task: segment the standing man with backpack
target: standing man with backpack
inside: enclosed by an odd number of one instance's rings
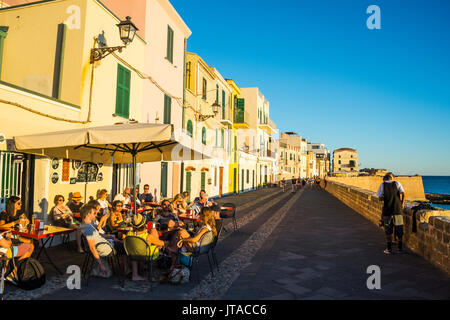
[[[378,190],[377,195],[384,203],[382,211],[381,222],[385,230],[386,235],[387,247],[384,251],[385,254],[392,254],[392,235],[394,231],[398,241],[398,253],[404,253],[402,241],[403,231],[403,215],[402,215],[406,197],[405,192],[400,182],[394,180],[394,175],[390,172],[384,176],[383,181]]]

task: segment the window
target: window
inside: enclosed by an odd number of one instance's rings
[[[187,132],[188,136],[193,137],[193,125],[191,120],[188,120],[187,125]]]
[[[119,64],[118,65],[117,81],[116,104],[116,108],[115,115],[125,118],[129,119],[129,113],[130,85],[131,71]]]
[[[219,87],[216,83],[216,99],[215,101],[218,105],[219,101]]]
[[[168,26],[167,41],[167,54],[166,59],[172,63],[173,63],[173,49],[174,37],[174,33],[170,26]]]
[[[204,126],[202,129],[202,142],[205,146],[206,144],[206,138],[207,140],[206,133],[206,129]]]
[[[222,118],[225,119],[225,100],[226,100],[225,96],[225,92],[226,91],[222,90]]]
[[[161,162],[161,188],[160,192],[162,197],[167,197],[167,181],[168,167],[168,163],[166,162]]]
[[[221,129],[221,147],[224,148],[224,141],[225,137],[224,133],[224,129]]]
[[[246,174],[247,172],[246,179],[246,183],[249,183],[249,171],[247,168]]]
[[[7,32],[9,28],[7,27],[2,27],[4,26],[0,27],[0,78],[1,76],[2,64],[2,60],[4,44],[4,39],[6,38]]]
[[[165,95],[164,96],[164,124],[170,124],[171,122],[171,99],[169,96]]]
[[[202,99],[206,101],[207,97],[207,82],[205,78],[203,78],[202,85]]]
[[[340,161],[339,159],[338,164],[341,164],[341,160]]]

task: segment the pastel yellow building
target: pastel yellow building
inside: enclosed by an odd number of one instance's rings
[[[359,171],[358,158],[357,150],[350,148],[341,148],[333,151],[333,173],[341,172],[345,172],[356,173]]]
[[[231,97],[232,89],[216,68],[209,66],[198,54],[187,52],[186,57],[186,85],[184,119],[184,129],[187,135],[193,139],[192,143],[210,159],[189,161],[184,162],[184,189],[195,196],[202,190],[206,191],[210,197],[220,197],[229,192],[228,185],[229,168],[228,163],[228,151],[229,139],[228,132],[232,125],[232,101]]]

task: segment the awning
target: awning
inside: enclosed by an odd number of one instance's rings
[[[209,158],[198,151],[194,150],[192,146],[188,146],[181,143],[174,138],[173,125],[159,124],[151,124],[129,123],[98,127],[84,128],[40,134],[15,137],[15,146],[17,151],[50,157],[73,159],[108,164],[114,163],[118,164],[133,163],[133,155],[138,163],[159,161],[198,160]]]

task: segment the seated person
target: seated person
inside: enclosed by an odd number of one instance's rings
[[[115,200],[112,205],[112,210],[108,218],[107,219],[106,225],[108,232],[113,233],[117,233],[116,229],[125,225],[125,220],[124,222],[122,212],[123,206],[123,202],[119,200]]]
[[[208,207],[204,207],[201,212],[200,216],[202,227],[198,230],[196,234],[192,236],[184,229],[180,229],[178,236],[178,240],[177,247],[181,249],[181,252],[192,252],[199,246],[199,242],[201,238],[206,232],[211,231],[213,236],[205,243],[208,244],[213,242],[215,237],[217,236],[217,232],[215,222],[215,215],[213,211]]]
[[[144,192],[143,194],[139,194],[138,198],[142,204],[145,203],[152,203],[153,201],[153,196],[149,191],[149,186],[150,185],[146,184],[144,186]]]
[[[65,198],[61,195],[56,195],[54,199],[54,204],[55,206],[51,209],[50,214],[52,225],[68,228],[76,230],[76,236],[78,251],[79,253],[83,253],[81,246],[81,233],[79,224],[74,219],[73,214],[69,207],[64,204]]]
[[[112,206],[108,201],[107,199],[108,195],[108,191],[105,189],[101,189],[103,190],[100,190],[98,199],[97,200],[100,205],[99,215],[100,217],[108,214]]]
[[[14,225],[18,224],[20,219],[25,214],[21,213],[22,203],[20,198],[16,196],[12,196],[7,199],[6,208],[5,210],[0,213],[0,226],[7,228],[10,227],[14,227]]]
[[[182,203],[183,207],[183,209],[187,210],[188,207],[194,203],[188,204],[188,202],[190,195],[188,191],[184,191],[182,194],[183,199]]]
[[[159,255],[159,249],[164,247],[164,242],[159,239],[158,233],[156,229],[152,228],[150,234],[147,230],[147,221],[144,216],[140,214],[136,214],[133,218],[132,222],[133,230],[127,233],[125,237],[135,236],[143,239],[149,244],[150,248],[150,252],[143,252],[142,255],[145,256],[151,254],[153,260],[157,259]],[[132,281],[143,281],[148,279],[141,277],[138,273],[138,262],[132,260]]]
[[[207,206],[211,206],[213,203],[208,197],[208,196],[205,190],[201,190],[199,195],[200,196],[195,198],[194,202],[198,202],[201,199],[205,199],[207,204]]]
[[[107,243],[111,244],[119,255],[125,255],[125,251],[121,242],[108,239],[102,236],[93,224],[96,219],[95,209],[90,206],[85,205],[80,209],[81,219],[82,217],[81,231],[86,238],[88,243],[89,249],[98,265],[100,270],[103,274],[106,274],[106,268],[100,258],[107,256],[111,254],[112,250],[111,246],[106,244]],[[125,261],[124,266],[126,266],[126,256],[123,257]],[[99,245],[97,248],[96,246],[101,243],[106,243],[103,245]]]
[[[21,243],[17,245],[13,245],[11,239],[11,231],[5,231],[0,234],[0,256],[4,255],[9,259],[14,258],[18,258],[19,261],[29,257],[32,255],[35,246],[31,243]],[[11,270],[10,275],[5,275],[6,280],[14,280],[16,277],[16,270]],[[8,265],[9,261],[6,262]]]
[[[80,193],[81,192],[75,192],[72,196],[72,201],[68,203],[68,207],[71,211],[73,214],[78,213],[79,215],[81,207],[83,206],[83,202],[80,201],[83,199],[83,198]],[[76,218],[76,220],[82,221],[81,220],[81,219]]]
[[[91,206],[95,211],[96,217],[97,217],[93,224],[97,229],[100,233],[104,234],[105,232],[103,229],[106,225],[108,219],[110,215],[109,210],[107,214],[103,215],[100,214],[101,209],[101,205],[99,201],[95,200],[91,200],[85,205],[87,206]],[[100,215],[100,219],[98,218]]]
[[[113,202],[118,201],[120,201],[125,205],[129,204],[131,202],[131,198],[130,195],[131,191],[129,187],[128,187],[126,188],[125,188],[122,194],[117,194],[114,198]]]
[[[208,205],[207,198],[205,197],[201,197],[199,198],[194,203],[194,204],[190,206],[191,212],[192,212],[194,216],[199,216],[201,212],[201,210],[205,207],[209,207]]]
[[[29,224],[29,220],[27,219],[25,214],[21,212],[22,204],[21,199],[16,196],[12,196],[7,199],[6,204],[6,209],[0,213],[0,226],[7,228],[12,228],[19,223],[21,218],[25,219],[27,224]],[[13,236],[13,244],[15,245],[20,242],[27,243],[32,243],[32,240],[24,237]]]
[[[183,197],[181,194],[177,194],[172,202],[172,205],[175,210],[177,213],[178,214],[182,214],[186,213],[186,209],[183,203],[184,201]]]
[[[124,207],[130,207],[133,200],[131,193],[131,189],[128,187],[126,188],[125,188],[122,194],[117,194],[114,199],[114,201],[122,201]],[[137,203],[138,207],[142,205],[141,204],[139,200],[138,198]]]
[[[154,223],[159,223],[160,225],[160,229],[165,229],[184,226],[183,222],[178,219],[176,212],[173,207],[169,200],[163,200],[161,204],[162,209],[159,211],[154,220]]]

